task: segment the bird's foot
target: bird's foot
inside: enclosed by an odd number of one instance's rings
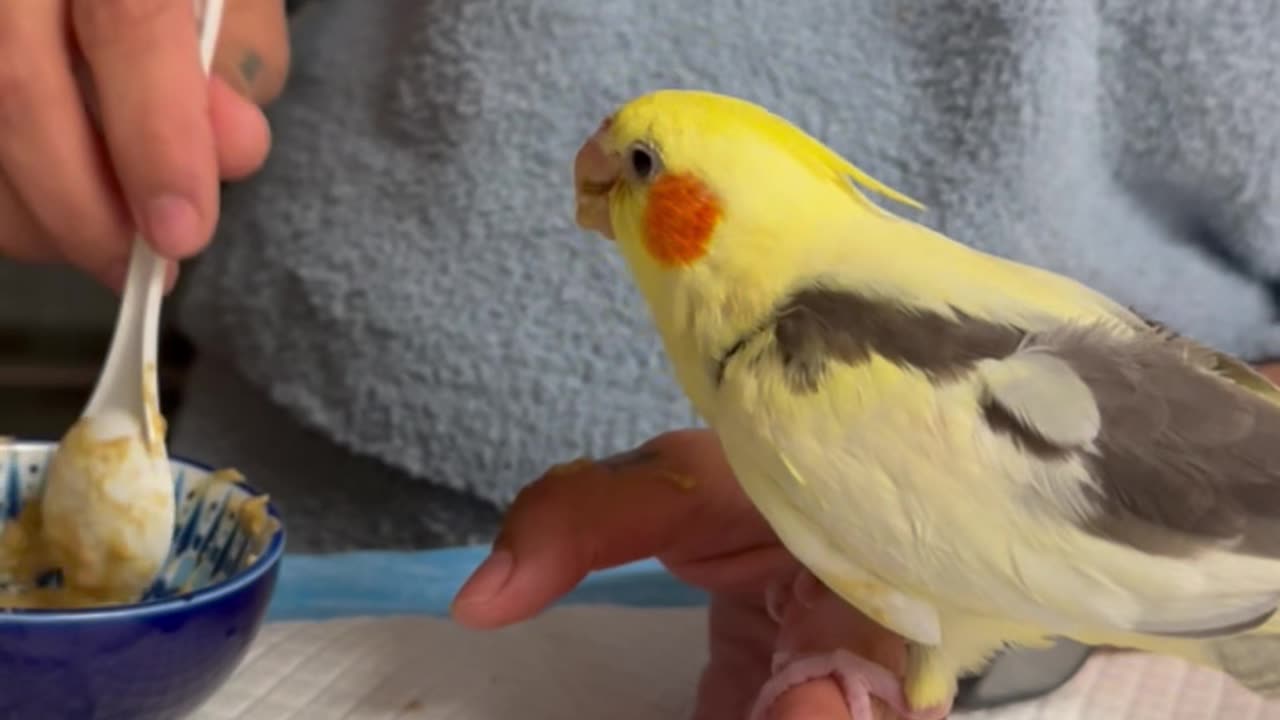
[[[942,720],[950,714],[951,702],[920,710],[909,710],[901,682],[885,668],[841,648],[832,652],[790,656],[782,653],[774,658],[774,673],[762,689],[750,714],[750,720],[764,720],[770,708],[784,692],[797,685],[825,677],[832,677],[843,690],[852,720],[874,720],[872,698],[878,698],[904,720]]]
[[[781,579],[771,584],[766,590],[766,610],[775,622],[782,623],[793,603],[797,603],[806,608],[812,606],[819,597],[828,592],[818,579],[806,569],[801,568],[794,576]]]

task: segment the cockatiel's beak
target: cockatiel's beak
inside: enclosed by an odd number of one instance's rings
[[[583,229],[596,232],[611,240],[615,239],[609,210],[609,194],[621,176],[621,161],[615,154],[607,152],[602,143],[609,124],[607,119],[600,129],[588,139],[578,152],[574,162],[574,177],[576,200],[576,222]]]

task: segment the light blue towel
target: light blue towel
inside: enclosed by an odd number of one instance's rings
[[[1280,329],[1269,287],[1280,275],[1280,97],[1280,6],[1270,0],[994,0],[967,2],[687,0],[326,0],[304,4],[294,24],[295,73],[285,97],[272,111],[275,154],[260,177],[229,193],[218,242],[187,280],[182,319],[204,356],[175,437],[183,451],[242,468],[282,499],[302,548],[416,544],[491,527],[492,512],[426,485],[448,486],[500,504],[552,462],[620,449],[661,430],[693,422],[686,403],[667,374],[661,348],[612,248],[573,228],[569,162],[582,139],[622,99],[666,85],[705,88],[755,99],[799,123],[872,173],[932,207],[925,221],[964,242],[1075,276],[1181,331],[1252,359],[1280,354]]]
[[[322,620],[354,616],[387,616],[413,614],[447,617],[455,593],[487,553],[487,548],[474,546],[423,552],[359,552],[320,556],[286,555],[282,562],[279,581],[269,611],[269,620]],[[677,580],[651,559],[592,574],[580,586],[557,602],[564,604],[604,604],[654,608],[705,606],[707,594]]]

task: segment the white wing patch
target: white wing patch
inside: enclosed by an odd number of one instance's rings
[[[987,360],[978,364],[977,371],[987,399],[996,403],[1020,422],[1054,445],[1071,448],[1085,447],[1093,442],[1101,430],[1101,418],[1098,406],[1091,390],[1068,364],[1046,351],[1030,349],[1001,360]]]

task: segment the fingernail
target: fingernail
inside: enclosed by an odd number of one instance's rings
[[[495,549],[464,584],[457,594],[457,602],[469,604],[487,602],[493,599],[507,583],[514,568],[514,558],[512,553],[505,549]]]
[[[145,226],[148,241],[161,253],[171,255],[185,254],[188,250],[198,244],[199,217],[193,204],[185,198],[178,195],[164,195],[149,202],[146,209]]]

